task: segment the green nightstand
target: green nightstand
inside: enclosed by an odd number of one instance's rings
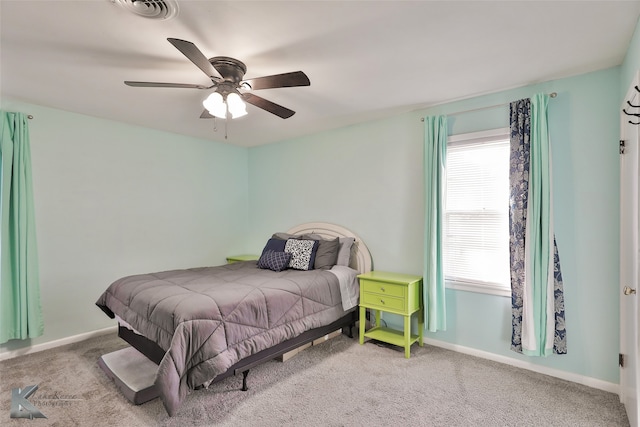
[[[417,341],[423,347],[424,314],[422,308],[422,277],[397,273],[376,271],[358,275],[360,283],[360,344],[364,344],[365,337],[385,342],[405,348],[405,357],[410,359],[410,346]],[[380,312],[387,312],[402,315],[404,319],[404,332],[381,326],[380,319]],[[366,312],[367,308],[375,310],[375,323],[371,329],[365,332]],[[411,318],[414,313],[418,313],[418,335],[411,335]]]
[[[242,254],[244,255],[240,255],[228,256],[226,259],[228,264],[241,261],[246,261],[257,260],[259,259],[259,255],[249,254]]]

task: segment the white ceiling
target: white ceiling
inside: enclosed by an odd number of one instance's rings
[[[31,103],[241,146],[253,146],[287,139],[450,101],[619,65],[623,60],[640,14],[640,1],[208,1],[178,0],[179,16],[168,20],[153,20],[137,16],[108,0],[61,1],[57,0],[0,0],[0,95]],[[123,80],[210,84],[209,78],[167,41],[168,36],[194,42],[206,57],[229,56],[242,60],[248,67],[245,79],[300,70],[309,76],[312,86],[263,90],[256,94],[296,111],[294,116],[285,120],[250,105],[247,116],[228,122],[228,140],[224,138],[224,122],[218,120],[218,132],[213,131],[213,121],[199,118],[207,91],[188,89],[127,87]]]

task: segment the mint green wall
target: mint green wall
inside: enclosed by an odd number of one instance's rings
[[[367,244],[373,255],[375,268],[421,274],[423,195],[422,146],[418,143],[422,134],[421,121],[416,117],[405,115],[280,143],[252,148],[249,154],[249,168],[251,247],[259,251],[273,231],[286,229],[297,224],[312,221],[325,221],[345,226],[358,234]]]
[[[540,92],[557,92],[559,96],[551,101],[549,114],[552,139],[556,232],[565,282],[569,355],[526,359],[533,363],[617,383],[618,325],[618,156],[617,151],[620,68],[607,70],[488,95],[382,120],[252,149],[249,154],[250,245],[258,252],[272,232],[303,222],[321,220],[345,226],[360,234],[372,251],[375,269],[422,274],[423,197],[422,146],[423,125],[420,119],[423,115],[448,113],[505,103]],[[448,331],[427,335],[432,338],[513,358],[524,358],[510,351],[510,298],[447,290]],[[508,106],[451,116],[450,134],[508,126]]]
[[[36,117],[29,122],[30,127],[36,223],[38,240],[42,299],[45,323],[45,336],[32,340],[10,342],[0,346],[0,353],[116,325],[95,306],[96,299],[112,281],[129,274],[224,263],[226,254],[244,252],[243,237],[246,231],[248,204],[247,149],[182,136],[3,99],[3,109],[31,114]]]

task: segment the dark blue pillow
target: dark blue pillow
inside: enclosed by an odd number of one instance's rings
[[[284,252],[285,245],[287,240],[283,240],[274,238],[270,238],[263,249],[262,254],[264,254],[267,250],[271,250],[277,252]]]
[[[258,260],[258,267],[264,269],[269,269],[278,272],[283,270],[287,268],[291,258],[291,254],[284,252],[278,252],[271,250],[266,250]]]

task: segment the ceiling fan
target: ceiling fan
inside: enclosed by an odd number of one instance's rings
[[[166,39],[208,76],[212,82],[210,86],[194,84],[129,81],[124,82],[127,86],[140,87],[153,87],[207,89],[215,89],[203,103],[205,109],[199,118],[226,118],[227,111],[235,118],[246,114],[244,102],[254,105],[284,119],[288,118],[295,114],[294,111],[249,92],[240,93],[240,90],[255,90],[286,87],[309,86],[311,82],[304,72],[298,71],[244,80],[243,79],[246,69],[245,64],[234,58],[219,56],[207,59],[199,49],[191,42],[173,38]]]

